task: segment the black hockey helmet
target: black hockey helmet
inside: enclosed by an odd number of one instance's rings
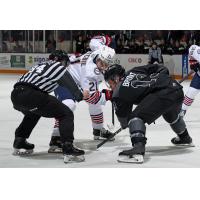
[[[104,76],[105,81],[108,82],[110,80],[115,80],[115,77],[118,76],[121,78],[125,76],[125,71],[124,67],[121,67],[123,66],[116,64],[112,64],[114,65],[109,66],[107,70],[105,71]]]
[[[67,53],[63,50],[56,50],[50,54],[49,57],[50,60],[54,60],[56,57],[57,59],[55,60],[61,62],[59,61],[65,61],[66,64],[69,65],[70,61]]]

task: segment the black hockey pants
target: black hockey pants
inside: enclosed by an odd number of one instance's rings
[[[179,88],[168,87],[168,88],[157,91],[158,92],[151,93],[144,98],[138,105],[132,113],[130,114],[129,119],[131,119],[135,117],[139,117],[141,119],[146,123],[150,124],[160,117],[161,116],[163,116],[165,120],[169,123],[171,123],[175,120],[177,119],[179,113],[181,108],[182,102],[184,98],[183,89]]]
[[[15,137],[19,137],[28,138],[30,135],[33,129],[36,125],[41,116],[43,117],[59,119],[59,127],[62,143],[67,142],[65,141],[73,142],[74,138],[73,134],[74,130],[74,116],[72,111],[65,105],[54,97],[46,93],[26,85],[19,85],[14,88],[11,94],[11,98],[13,105],[16,110],[20,111],[25,115],[21,123],[15,132]]]

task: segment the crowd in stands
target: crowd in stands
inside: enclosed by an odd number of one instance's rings
[[[78,34],[76,38],[76,52],[83,53],[87,51],[89,40],[95,35],[109,34],[112,39],[110,46],[115,49],[117,54],[148,54],[149,50],[153,43],[156,43],[158,47],[160,47],[162,54],[167,54],[171,55],[178,54],[187,54],[189,47],[193,44],[200,44],[200,31],[169,31],[164,31],[109,31],[105,32],[101,31],[89,34],[90,35],[81,34],[81,30]]]
[[[133,30],[90,30],[83,30],[81,31],[77,30],[73,31],[65,30],[62,31],[60,30],[55,34],[56,31],[50,30],[45,31],[46,36],[45,42],[46,52],[49,53],[56,49],[58,43],[62,43],[65,48],[65,44],[64,42],[68,41],[71,46],[68,45],[67,49],[62,49],[65,50],[80,53],[86,53],[89,49],[89,42],[92,37],[98,35],[109,35],[112,39],[110,46],[115,49],[116,53],[121,54],[148,54],[149,50],[154,42],[160,48],[163,54],[167,54],[171,55],[178,54],[187,54],[189,47],[193,44],[200,45],[200,31],[190,30]],[[0,46],[0,52],[20,52],[18,53],[27,52],[33,52],[33,31],[0,31],[0,37],[2,38]],[[34,36],[36,43],[41,44],[39,50],[37,50],[37,44],[35,48],[34,47],[35,52],[43,52],[43,49],[41,43],[43,40],[43,31],[36,31]],[[57,38],[56,40],[55,35]]]

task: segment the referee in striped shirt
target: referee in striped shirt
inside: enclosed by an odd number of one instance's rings
[[[65,105],[52,95],[49,95],[49,93],[53,92],[59,85],[64,87],[70,90],[70,91],[75,97],[77,101],[81,101],[83,99],[83,95],[79,89],[71,76],[67,70],[67,66],[69,65],[69,58],[66,52],[61,50],[57,50],[49,56],[49,60],[33,67],[32,69],[22,76],[14,86],[14,88],[11,94],[11,98],[14,108],[24,114],[24,117],[21,123],[15,132],[15,137],[13,145],[15,155],[27,154],[32,153],[34,148],[34,144],[28,143],[26,139],[29,137],[34,127],[35,127],[41,116],[43,117],[59,119],[60,125],[59,126],[63,150],[64,158],[64,162],[67,162],[71,160],[75,157],[82,156],[81,161],[84,159],[84,151],[76,148],[73,145],[74,135],[73,137],[74,127],[74,116],[72,111]]]

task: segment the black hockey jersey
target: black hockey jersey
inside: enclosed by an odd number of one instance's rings
[[[117,116],[122,117],[126,117],[128,113],[132,111],[132,107],[133,105],[137,105],[149,94],[154,92],[168,87],[172,84],[174,80],[172,80],[169,74],[169,72],[167,68],[161,65],[153,64],[148,64],[150,65],[141,66],[132,68],[131,70],[127,72],[123,80],[118,84],[116,88],[113,92],[112,100],[114,104]],[[178,87],[182,87],[179,85],[178,83]]]

